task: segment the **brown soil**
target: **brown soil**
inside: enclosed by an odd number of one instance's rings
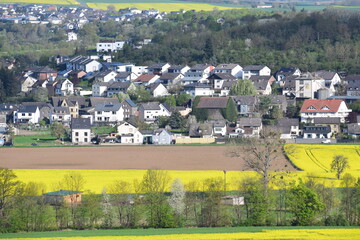
[[[44,147],[32,148],[4,148],[0,149],[0,166],[13,169],[152,169],[175,170],[246,170],[242,159],[229,157],[224,153],[229,149],[225,146],[121,146],[119,147],[60,147],[48,148]],[[284,170],[291,171],[296,169],[286,160],[283,155],[272,164],[272,170]]]

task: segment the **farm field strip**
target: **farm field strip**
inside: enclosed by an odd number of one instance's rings
[[[58,5],[80,5],[78,4],[80,3],[75,0],[1,0],[0,4],[10,4],[21,3],[32,4],[30,3],[37,4],[41,4]]]
[[[216,8],[220,10],[225,10],[236,9],[233,7],[226,7],[215,5],[208,4],[204,3],[194,3],[178,2],[172,3],[174,2],[170,2],[166,3],[164,2],[156,3],[158,2],[149,3],[151,2],[139,3],[108,3],[88,2],[87,4],[89,8],[101,9],[106,10],[109,5],[113,5],[116,9],[131,8],[137,8],[141,10],[151,9],[152,8],[156,9],[160,11],[170,12],[171,11],[178,11],[181,9],[186,10],[207,11],[211,11],[215,9],[213,8]]]
[[[329,240],[356,239],[360,236],[360,229],[356,228],[316,228],[288,229],[284,228],[276,229],[264,229],[258,228],[258,231],[245,231],[240,228],[238,232],[208,233],[188,233],[187,229],[180,229],[177,231],[184,231],[180,234],[163,234],[158,230],[152,231],[155,233],[158,231],[160,235],[142,235],[144,234],[138,235],[134,234],[128,235],[122,235],[98,236],[96,231],[87,231],[87,236],[66,237],[67,240],[85,240],[89,239],[110,240],[166,240],[170,239],[175,240],[222,240],[255,239],[285,239],[289,240],[294,239],[306,239]],[[30,238],[34,240],[57,240],[64,239],[64,237],[50,237]],[[4,240],[17,239],[24,239],[29,238],[26,236],[23,238],[3,238]],[[109,234],[122,231],[114,231],[110,230]],[[141,232],[141,229],[136,231]],[[12,234],[5,234],[8,236]],[[57,234],[61,235],[61,232]]]

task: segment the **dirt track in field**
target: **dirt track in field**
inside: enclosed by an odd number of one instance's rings
[[[225,146],[121,146],[119,147],[59,147],[49,148],[45,147],[31,148],[4,148],[0,149],[0,167],[4,167],[14,169],[152,169],[175,170],[246,170],[244,162],[241,159],[228,157],[225,153],[229,149]],[[272,170],[296,170],[283,156],[273,163]]]

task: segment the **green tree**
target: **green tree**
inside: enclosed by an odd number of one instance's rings
[[[184,201],[186,192],[185,191],[184,186],[181,181],[180,179],[175,179],[172,184],[170,189],[171,195],[168,201],[170,206],[173,210],[175,218],[176,226],[182,226],[183,222],[183,215],[185,208],[185,203]]]
[[[173,95],[169,95],[165,97],[165,103],[169,104],[169,105],[174,107],[175,105],[176,107],[176,100],[174,96]]]
[[[176,100],[176,105],[179,106],[183,106],[188,104],[191,98],[192,97],[188,94],[182,93],[184,94],[177,95]]]
[[[261,96],[260,98],[259,96],[259,101],[258,108],[261,114],[263,115],[268,114],[269,110],[271,106],[271,98],[267,96]]]
[[[50,129],[51,131],[51,135],[57,138],[58,139],[64,138],[66,133],[66,130],[62,123],[58,122],[54,122],[53,124],[52,122]]]
[[[245,95],[256,95],[256,90],[251,80],[247,79],[239,79],[237,83],[233,86],[231,87],[230,92],[229,94],[232,95],[236,96]]]
[[[226,120],[227,119],[230,122],[236,122],[237,118],[237,110],[235,106],[234,102],[230,97],[227,103],[227,104],[227,105],[225,109],[222,109],[222,114]]]
[[[120,103],[124,101],[125,99],[129,99],[130,98],[129,94],[123,92],[119,92],[116,96],[118,99]]]
[[[333,160],[330,167],[332,172],[335,172],[336,174],[337,179],[340,179],[341,174],[346,170],[344,169],[350,168],[349,161],[348,163],[348,158],[343,155],[337,155],[333,157]]]
[[[293,225],[300,225],[304,226],[307,225],[311,225],[317,213],[318,213],[324,208],[324,204],[320,201],[316,193],[310,188],[306,187],[304,183],[300,182],[299,184],[292,187],[290,189],[287,196],[287,203],[289,211],[294,214],[295,218]]]
[[[181,129],[185,127],[186,121],[181,115],[178,111],[173,111],[169,119],[169,124],[171,128],[176,129]]]
[[[160,128],[165,128],[168,124],[169,126],[170,118],[171,117],[165,116],[159,116],[157,120],[157,123]]]
[[[31,94],[31,98],[32,96],[33,101],[38,102],[47,102],[49,100],[48,95],[48,90],[45,88],[40,87],[40,88],[35,89]]]
[[[208,111],[207,109],[197,108],[198,103],[199,104],[201,97],[197,96],[197,98],[196,96],[193,102],[192,112],[192,116],[193,115],[196,117],[197,121],[204,121],[208,119]]]

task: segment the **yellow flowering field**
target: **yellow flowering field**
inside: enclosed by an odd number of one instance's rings
[[[79,3],[75,0],[1,0],[0,3],[3,4],[8,4],[21,3],[25,3],[42,4],[46,4],[63,5],[78,5]]]
[[[294,239],[335,240],[351,239],[353,240],[360,239],[360,229],[353,228],[347,229],[342,228],[340,229],[320,229],[310,228],[308,229],[291,229],[269,230],[265,230],[258,232],[247,232],[225,233],[192,234],[151,235],[145,236],[102,236],[72,237],[68,237],[30,238],[33,240],[82,240],[96,239],[97,240],[228,240],[251,239],[255,240],[258,239],[264,240],[279,239],[285,239],[290,240]],[[10,238],[13,239],[26,239],[24,238]],[[11,240],[8,238],[4,238],[4,240]]]
[[[217,6],[209,4],[195,3],[185,3],[187,2],[181,3],[158,3],[154,2],[156,3],[87,3],[87,5],[91,8],[103,9],[106,10],[109,5],[113,5],[116,9],[133,8],[137,8],[141,10],[151,9],[152,8],[156,9],[160,11],[170,12],[171,11],[178,11],[181,9],[186,10],[207,11],[211,11],[215,9],[213,8],[216,8],[220,10],[224,10],[235,9],[231,7],[229,7]]]
[[[57,190],[55,184],[62,180],[63,176],[69,173],[77,173],[82,175],[86,182],[84,190],[89,190],[96,193],[102,193],[104,187],[107,188],[116,180],[125,181],[131,183],[135,181],[141,181],[144,174],[145,174],[146,170],[79,170],[57,169],[14,169],[15,173],[22,182],[34,182],[41,183],[46,185],[46,191]],[[219,177],[224,178],[224,174],[223,171],[167,171],[172,180],[179,178],[185,184],[194,181],[199,182],[198,186],[200,187],[203,180],[210,178]],[[246,171],[242,172],[238,171],[228,171],[226,174],[227,190],[237,190],[238,182],[242,179],[256,176],[256,172]],[[194,189],[198,191],[202,189]]]

